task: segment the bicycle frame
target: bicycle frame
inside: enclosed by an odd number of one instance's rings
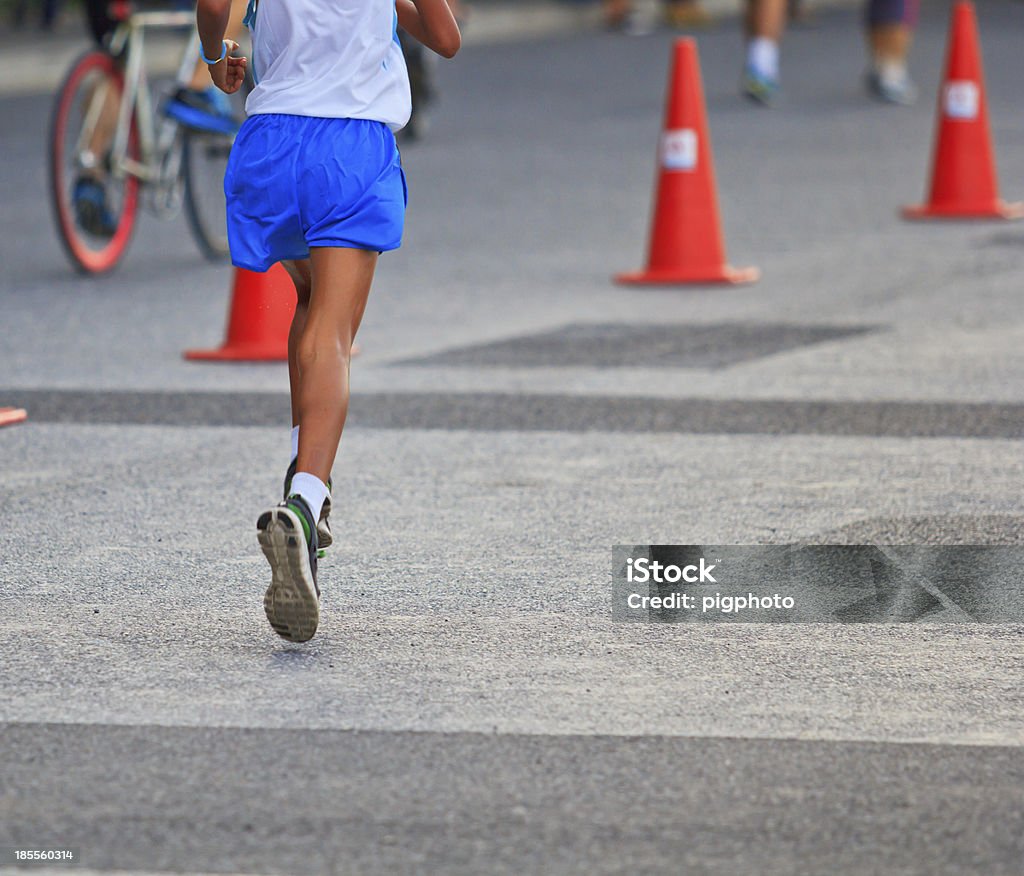
[[[166,167],[164,160],[170,152],[180,131],[178,123],[168,118],[161,119],[158,129],[144,59],[146,29],[192,28],[192,34],[178,68],[176,80],[181,85],[190,79],[199,48],[199,37],[194,25],[194,14],[190,11],[153,11],[133,13],[119,25],[111,41],[111,52],[117,55],[126,50],[124,88],[119,107],[117,127],[112,148],[112,173],[121,179],[129,173],[146,183],[171,184],[177,179],[181,156],[174,167]],[[134,112],[139,149],[139,161],[128,155],[129,139]]]

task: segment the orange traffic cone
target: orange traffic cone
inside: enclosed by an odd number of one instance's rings
[[[756,281],[760,274],[756,268],[735,269],[726,263],[719,216],[712,158],[696,45],[692,38],[680,38],[674,44],[674,62],[669,82],[665,118],[658,159],[658,181],[647,268],[641,272],[617,275],[616,282],[628,284],[743,283]]]
[[[909,219],[938,218],[993,218],[1012,219],[1024,216],[1024,205],[1004,203],[998,196],[995,163],[986,104],[981,57],[974,6],[969,0],[958,0],[953,9],[945,77],[939,94],[937,130],[930,191],[927,204],[904,208],[903,215]]]
[[[285,270],[277,263],[268,272],[261,274],[242,269],[236,269],[227,329],[227,338],[220,348],[209,350],[189,350],[184,353],[185,358],[191,360],[276,361],[287,361],[287,341],[296,301],[294,286]]]
[[[10,425],[24,421],[27,415],[25,410],[11,407],[0,407],[0,426]]]

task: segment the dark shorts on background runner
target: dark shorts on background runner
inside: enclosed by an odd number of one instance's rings
[[[916,26],[919,8],[919,0],[869,0],[866,12],[868,24],[872,26],[880,26],[900,24],[912,27]]]

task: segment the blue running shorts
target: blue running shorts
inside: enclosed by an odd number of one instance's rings
[[[279,261],[309,258],[309,247],[346,247],[381,252],[397,249],[401,244],[407,195],[406,184],[394,135],[384,123],[361,119],[308,117],[282,114],[255,114],[244,122],[232,148],[224,182],[227,205],[227,229],[233,265],[262,273]]]

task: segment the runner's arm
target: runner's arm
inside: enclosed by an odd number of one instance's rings
[[[396,8],[399,24],[413,37],[427,47],[446,58],[453,58],[461,46],[461,36],[457,22],[446,0],[396,0]]]
[[[231,0],[198,0],[196,15],[203,54],[208,58],[220,59],[223,41],[228,43],[228,54],[222,62],[207,65],[214,84],[228,94],[238,91],[244,79],[246,64],[246,59],[232,57],[231,53],[238,49],[238,43],[232,40],[224,40],[224,35],[229,23],[231,7]]]

